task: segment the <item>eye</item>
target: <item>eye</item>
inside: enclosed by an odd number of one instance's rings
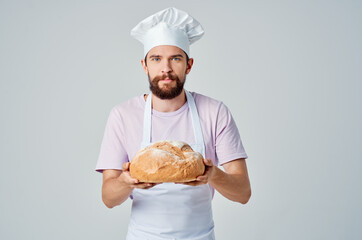
[[[173,60],[175,61],[179,61],[182,60],[178,57],[174,57]]]
[[[152,61],[156,61],[156,62],[160,60],[160,58],[156,57],[151,59]]]

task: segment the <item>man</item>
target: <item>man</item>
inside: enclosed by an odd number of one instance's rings
[[[245,204],[251,196],[251,190],[245,160],[247,156],[245,152],[235,123],[227,107],[221,102],[196,93],[191,93],[183,88],[186,77],[193,65],[193,58],[189,58],[189,45],[202,37],[204,32],[200,24],[188,14],[175,8],[168,8],[153,15],[142,21],[131,31],[131,35],[144,44],[144,57],[141,61],[144,72],[148,75],[151,93],[134,98],[113,108],[108,120],[96,170],[103,173],[102,199],[109,209],[121,204],[129,197],[133,200],[131,217],[127,236],[127,240],[162,239],[214,239],[214,226],[211,207],[211,202],[215,189],[228,199]],[[206,167],[204,175],[198,177],[195,181],[181,184],[167,183],[158,184],[141,182],[131,177],[129,171],[130,161],[139,149],[159,140],[175,140],[188,142],[195,151],[202,153]],[[222,165],[225,171],[220,170],[216,165]]]

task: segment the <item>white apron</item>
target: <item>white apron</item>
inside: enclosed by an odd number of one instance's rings
[[[163,183],[147,190],[141,189],[133,189],[133,199],[131,217],[128,229],[127,240],[162,240],[166,239],[209,240],[214,240],[214,225],[211,206],[212,194],[211,185],[205,184],[194,187],[181,184],[167,183]],[[194,99],[190,93],[185,90],[188,105],[191,113],[196,143],[190,145],[194,150],[201,153],[205,158],[205,148],[201,126]],[[152,110],[151,102],[152,94],[150,94],[146,100],[143,131],[143,138],[141,148],[150,145],[151,134]],[[178,139],[168,139],[172,141]]]

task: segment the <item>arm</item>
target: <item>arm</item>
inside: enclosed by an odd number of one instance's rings
[[[247,203],[251,196],[251,188],[246,165],[245,159],[239,159],[226,163],[222,165],[225,170],[225,172],[213,165],[214,173],[209,180],[210,184],[225,197],[233,201],[239,202],[243,204]]]
[[[225,172],[220,169],[214,165],[210,159],[205,159],[206,170],[204,175],[197,177],[197,180],[186,184],[190,185],[195,186],[208,183],[220,193],[225,197],[232,201],[239,202],[243,204],[247,203],[251,196],[251,189],[245,159],[237,159],[229,162],[222,165],[225,170]]]
[[[129,197],[132,192],[134,188],[147,189],[151,188],[157,184],[151,183],[140,183],[138,180],[131,177],[129,171],[129,162],[123,164],[122,170],[114,170],[112,169],[103,171],[102,199],[104,203],[108,208],[112,208],[123,203]]]

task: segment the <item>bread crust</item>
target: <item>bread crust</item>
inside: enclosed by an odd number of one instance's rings
[[[203,157],[200,153],[196,152],[186,143],[178,141],[159,141],[139,151],[132,160],[130,166],[130,173],[132,177],[137,179],[141,182],[159,183],[166,182],[188,182],[196,180],[196,177],[204,174],[205,168]]]

